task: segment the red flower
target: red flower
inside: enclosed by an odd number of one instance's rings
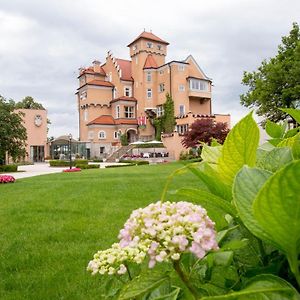
[[[13,176],[9,175],[0,175],[0,183],[13,183],[15,182],[15,178]]]
[[[79,168],[72,168],[70,169],[64,169],[63,172],[78,172],[82,170]]]

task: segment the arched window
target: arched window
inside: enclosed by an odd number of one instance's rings
[[[106,139],[106,132],[104,131],[99,131],[99,135],[98,133],[99,139]]]

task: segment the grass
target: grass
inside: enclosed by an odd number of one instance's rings
[[[87,264],[97,250],[106,248],[116,241],[119,231],[133,209],[144,206],[159,199],[168,175],[182,165],[176,163],[171,164],[142,166],[124,168],[88,170],[77,173],[61,173],[18,180],[13,184],[0,185],[0,299],[99,299],[99,276],[93,277],[85,271]],[[197,186],[197,178],[188,173],[176,177],[170,188],[174,189],[184,186]],[[178,200],[175,195],[171,199]]]

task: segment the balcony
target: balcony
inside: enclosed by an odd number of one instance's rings
[[[188,93],[189,98],[200,99],[200,98],[205,99],[211,99],[211,92],[207,91],[195,90],[190,89]]]

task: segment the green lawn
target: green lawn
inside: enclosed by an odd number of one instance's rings
[[[87,264],[97,250],[109,247],[117,238],[118,232],[133,209],[144,206],[159,199],[168,175],[182,165],[176,163],[169,164],[93,170],[88,170],[77,173],[61,173],[18,180],[13,184],[0,185],[0,299],[99,299],[99,276],[93,277],[85,271]],[[197,186],[197,178],[189,172],[175,178],[170,189],[174,189],[184,186]]]

